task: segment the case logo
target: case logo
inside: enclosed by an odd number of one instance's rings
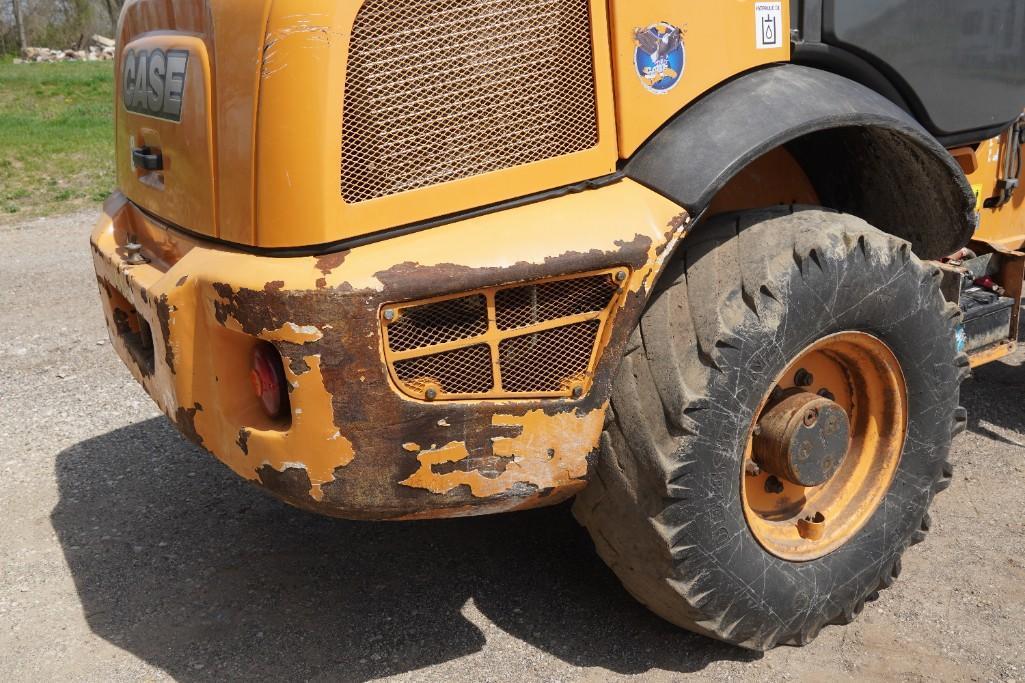
[[[678,84],[686,68],[686,56],[683,30],[665,22],[660,22],[646,28],[637,28],[634,32],[636,46],[635,53],[635,67],[643,85],[651,92],[657,94],[666,94]]]
[[[131,112],[174,122],[180,122],[189,57],[189,52],[185,50],[168,50],[155,49],[151,51],[133,49],[126,52],[123,63],[122,86],[122,99],[125,109]]]

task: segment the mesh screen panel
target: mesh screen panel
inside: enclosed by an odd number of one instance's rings
[[[600,326],[600,321],[590,321],[505,340],[499,346],[503,390],[515,393],[563,391],[583,377],[587,370]]]
[[[608,276],[600,275],[581,279],[564,280],[503,290],[496,293],[496,324],[500,330],[515,329],[574,315],[603,311],[610,303],[618,290],[618,286]]]
[[[342,176],[342,197],[351,204],[590,149],[598,143],[589,0],[367,0],[358,14],[351,37],[344,106]]]
[[[402,316],[388,327],[388,341],[390,350],[398,352],[422,348],[436,344],[467,339],[478,336],[486,332],[488,328],[487,303],[483,294],[408,308],[403,311]]]
[[[492,390],[494,383],[492,369],[490,348],[486,345],[479,345],[433,355],[395,362],[396,375],[409,389],[418,394],[423,393],[429,385],[436,385],[442,394],[469,394],[486,393]]]

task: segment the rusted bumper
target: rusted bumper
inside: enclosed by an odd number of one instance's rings
[[[112,196],[92,236],[93,256],[113,347],[154,400],[187,437],[206,448],[238,474],[295,506],[345,518],[402,519],[492,513],[556,503],[578,492],[586,483],[587,458],[598,447],[611,380],[628,338],[667,253],[687,230],[689,219],[677,205],[627,180],[610,186],[450,224],[319,257],[278,258],[248,254],[191,237],[157,223],[119,195]],[[589,392],[578,399],[429,402],[411,399],[394,388],[382,358],[381,307],[424,297],[624,265],[632,274]],[[285,427],[270,422],[262,413],[248,383],[252,348],[265,340],[274,344],[282,355],[290,388],[291,422]],[[127,249],[129,242],[141,244],[141,260]]]

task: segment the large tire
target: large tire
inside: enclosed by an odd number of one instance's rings
[[[953,471],[948,459],[952,437],[965,428],[965,412],[958,406],[959,384],[968,373],[968,359],[956,351],[955,332],[961,312],[941,296],[937,269],[916,259],[906,242],[877,230],[856,217],[819,210],[783,207],[714,218],[683,244],[631,340],[615,384],[600,456],[593,464],[590,485],[577,497],[574,514],[589,530],[601,556],[636,598],[668,621],[711,637],[754,650],[809,643],[826,624],[850,623],[877,591],[890,585],[899,573],[905,548],[924,539],[929,526],[928,508],[935,494],[949,485]],[[747,435],[764,396],[794,355],[819,338],[847,330],[868,332],[885,342],[902,367],[907,387],[907,437],[896,475],[876,511],[850,541],[823,557],[805,562],[787,561],[765,551],[746,523],[740,492]]]

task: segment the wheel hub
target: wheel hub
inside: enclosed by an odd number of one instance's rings
[[[907,389],[899,362],[886,344],[869,333],[850,331],[824,337],[801,351],[768,389],[753,419],[741,475],[741,494],[746,519],[755,538],[769,552],[788,561],[807,561],[827,555],[853,538],[875,512],[888,491],[900,460],[907,429]]]
[[[807,487],[819,486],[829,480],[840,468],[850,446],[850,420],[843,408],[828,398],[802,391],[788,396],[767,411],[758,424],[754,446],[754,459],[761,468],[791,483]]]

